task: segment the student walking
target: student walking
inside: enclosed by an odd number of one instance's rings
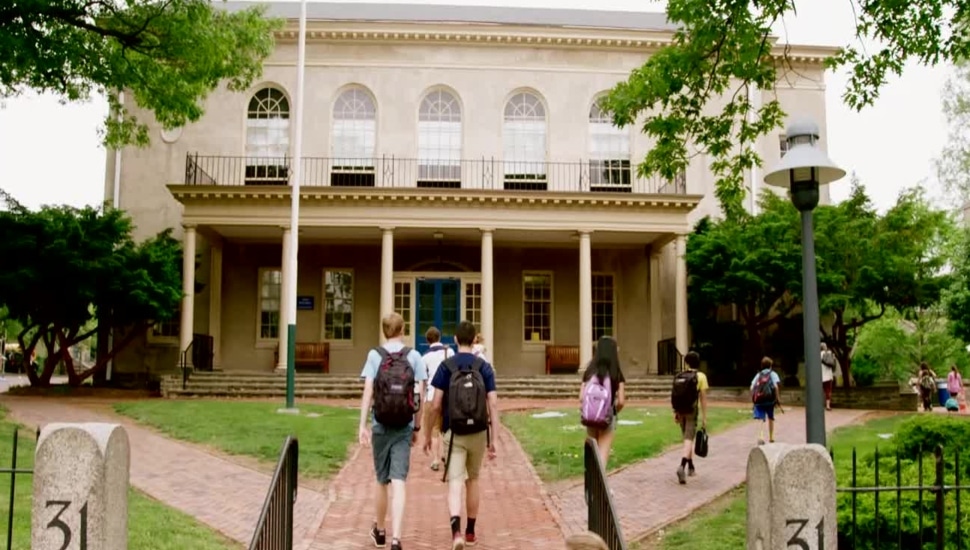
[[[752,397],[754,418],[763,422],[759,431],[758,445],[763,445],[765,441],[764,436],[764,426],[767,422],[769,443],[774,443],[774,408],[779,402],[779,391],[781,384],[779,376],[773,369],[773,359],[764,356],[761,362],[761,369],[752,380],[750,387]]]
[[[618,414],[625,406],[625,379],[618,358],[618,345],[612,337],[602,336],[597,343],[594,357],[587,366],[583,375],[583,382],[580,390],[581,418],[582,424],[587,427],[587,436],[596,440],[602,466],[606,468],[614,438]]]
[[[362,446],[371,446],[377,483],[375,521],[369,534],[375,546],[381,548],[387,546],[385,525],[388,505],[388,486],[392,492],[392,550],[402,550],[401,537],[406,497],[405,484],[409,472],[411,448],[421,427],[420,408],[414,397],[424,395],[427,372],[420,353],[407,347],[402,340],[404,325],[403,317],[397,313],[391,313],[382,320],[382,330],[387,342],[368,353],[361,375],[365,382],[360,411],[359,441]],[[372,429],[367,428],[368,416],[372,422]]]
[[[832,392],[835,381],[835,373],[838,361],[833,352],[827,348],[827,344],[821,342],[821,356],[820,358],[822,370],[822,379],[826,410],[832,411],[831,400]]]
[[[489,428],[500,426],[494,372],[490,364],[472,352],[477,330],[469,321],[462,321],[455,332],[459,353],[443,362],[431,383],[434,390],[433,410],[442,417],[442,429],[447,446],[445,477],[448,482],[448,503],[453,550],[460,550],[477,544],[476,525],[480,501],[479,475],[485,455],[492,459],[496,456],[495,436]],[[464,489],[467,524],[463,535],[461,528],[462,494]],[[426,453],[430,450],[431,438],[425,434],[424,447]]]
[[[932,411],[933,407],[933,399],[937,391],[937,386],[936,381],[937,377],[936,373],[932,370],[926,362],[921,362],[917,377],[917,381],[922,404],[925,411]]]
[[[441,334],[438,328],[432,326],[426,332],[425,337],[430,346],[422,358],[427,372],[427,380],[433,380],[437,371],[443,361],[453,356],[454,352],[450,347],[440,342]],[[434,471],[438,471],[440,467],[442,450],[440,429],[441,425],[441,416],[435,413],[432,406],[425,406],[422,425],[432,442],[432,463],[430,468]],[[425,400],[426,405],[432,403],[434,396],[434,387],[428,384]]]
[[[699,371],[700,357],[698,353],[691,351],[684,356],[685,369],[674,377],[671,399],[675,420],[681,428],[684,452],[682,458],[681,463],[676,472],[677,477],[680,484],[686,484],[686,477],[696,475],[696,469],[693,460],[694,443],[699,419],[702,429],[706,429],[708,380],[705,374]]]

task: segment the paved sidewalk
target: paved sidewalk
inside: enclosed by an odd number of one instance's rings
[[[271,481],[270,476],[239,465],[204,451],[200,447],[166,438],[115,415],[97,412],[66,400],[6,396],[1,400],[14,419],[32,428],[54,422],[121,422],[128,433],[131,452],[130,482],[135,487],[162,502],[194,517],[231,538],[244,544],[249,544]],[[319,524],[328,504],[327,496],[301,486],[296,504],[294,537],[298,544],[309,537]]]
[[[685,486],[679,485],[675,473],[682,456],[682,448],[670,451],[658,457],[632,465],[608,476],[625,538],[635,540],[652,531],[687,516],[692,511],[710,502],[745,481],[748,452],[757,443],[759,423],[753,421],[710,437],[710,455],[706,458],[694,458],[698,476],[689,479]],[[585,530],[586,506],[582,481],[551,497],[560,510],[564,531],[568,534]],[[803,443],[805,430],[804,410],[799,408],[786,408],[786,414],[776,414],[776,441],[787,443]],[[826,414],[826,428],[829,430],[855,422],[865,415],[868,411],[834,410]],[[617,437],[623,437],[621,430]]]

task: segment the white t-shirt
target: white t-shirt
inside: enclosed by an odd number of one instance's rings
[[[838,362],[833,352],[829,350],[821,352],[822,381],[825,382],[832,381],[835,376],[835,366],[837,366]],[[828,360],[834,364],[831,366],[825,364],[825,360]]]
[[[446,359],[454,355],[454,351],[448,346],[439,343],[431,346],[428,351],[422,357],[425,367],[428,379],[429,380],[433,379],[441,363]],[[426,400],[429,404],[434,396],[434,388],[428,383]]]

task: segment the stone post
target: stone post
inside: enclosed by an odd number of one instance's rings
[[[128,491],[130,450],[126,432],[120,425],[101,423],[53,423],[44,427],[37,443],[33,481],[32,539],[31,548],[36,550],[127,550]]]
[[[833,463],[826,449],[820,445],[810,444],[791,445],[785,444],[771,444],[754,448],[750,453],[747,465],[747,550],[837,550],[836,510],[836,487]]]

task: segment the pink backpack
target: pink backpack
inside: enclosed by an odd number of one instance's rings
[[[586,383],[583,390],[581,409],[581,422],[584,426],[596,428],[607,428],[611,425],[613,417],[613,404],[612,387],[609,375],[605,375],[602,379],[597,375],[593,375]]]

